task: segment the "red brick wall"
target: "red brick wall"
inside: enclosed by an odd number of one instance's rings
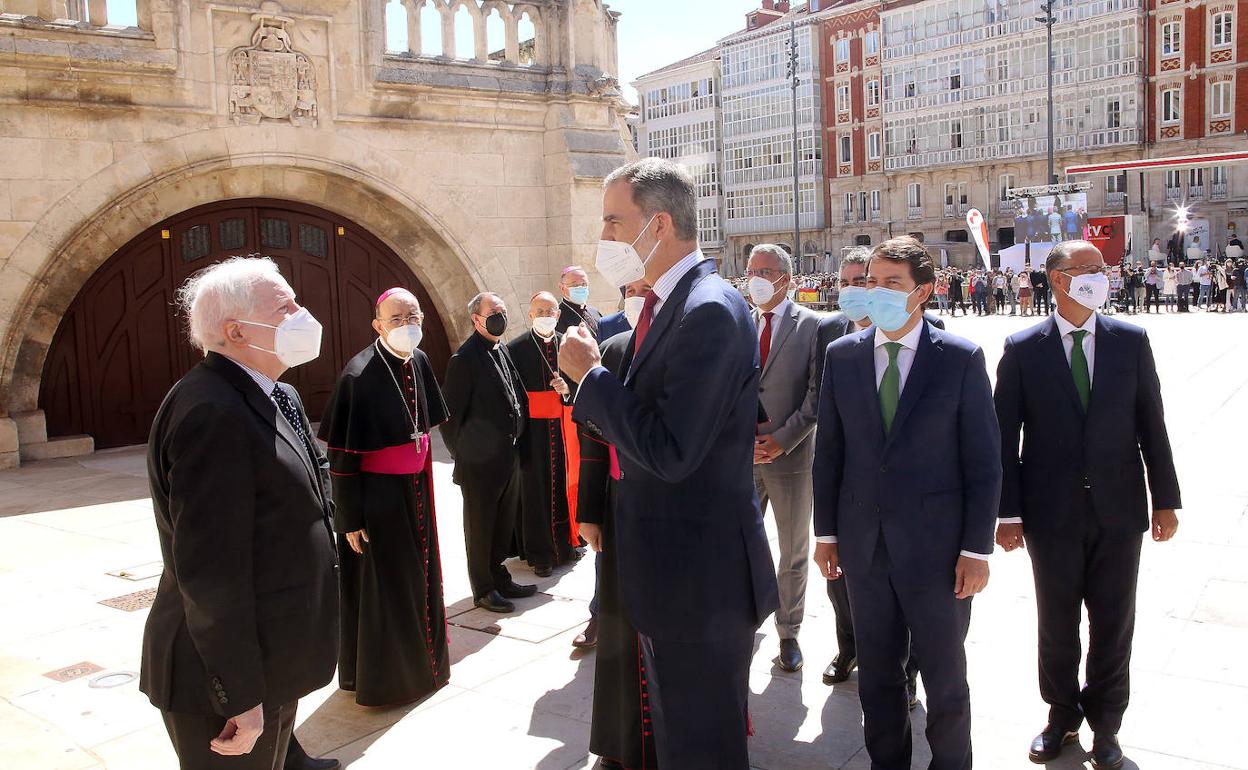
[[[1157,141],[1157,127],[1158,113],[1160,108],[1158,102],[1158,92],[1155,81],[1157,74],[1157,62],[1156,49],[1160,28],[1155,16],[1150,15],[1156,10],[1157,0],[1148,0],[1147,7],[1150,12],[1147,23],[1147,33],[1148,43],[1144,47],[1144,66],[1147,74],[1145,92],[1145,111],[1146,118],[1145,122],[1146,142],[1151,145]]]
[[[1241,67],[1237,71],[1235,77],[1235,121],[1234,128],[1239,134],[1248,129],[1248,69]],[[1248,7],[1241,1],[1236,10],[1235,44],[1238,64],[1248,62]]]
[[[1206,132],[1206,78],[1202,72],[1193,79],[1184,78],[1183,83],[1182,100],[1184,139],[1191,140],[1204,137]],[[1194,64],[1199,70],[1207,66],[1206,52],[1206,27],[1207,11],[1203,3],[1196,8],[1185,10],[1183,24],[1183,45],[1185,70]]]
[[[866,149],[863,122],[865,118],[865,104],[864,81],[862,74],[864,63],[864,42],[861,36],[855,35],[850,41],[850,67],[858,72],[851,76],[850,85],[851,118],[853,155],[852,172],[854,176],[862,176],[866,170]]]

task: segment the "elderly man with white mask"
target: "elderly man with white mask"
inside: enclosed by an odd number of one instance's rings
[[[327,684],[336,668],[338,633],[336,558],[331,526],[327,461],[314,440],[297,392],[277,381],[288,368],[316,359],[320,349],[321,325],[297,302],[291,287],[268,258],[233,258],[194,275],[179,291],[179,302],[189,319],[190,338],[205,358],[170,389],[155,418],[149,441],[148,470],[164,569],[144,633],[140,687],[161,713],[183,770],[222,767],[222,755],[238,770],[280,770],[285,762],[299,698]]]

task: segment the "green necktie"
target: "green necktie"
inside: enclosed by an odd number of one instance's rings
[[[1071,355],[1071,371],[1076,389],[1078,393],[1083,409],[1086,413],[1089,404],[1091,384],[1088,364],[1083,345],[1083,340],[1090,333],[1085,330],[1075,330],[1070,333],[1073,340]]]
[[[889,433],[898,407],[900,386],[900,373],[897,362],[898,353],[903,346],[898,342],[888,342],[884,345],[889,357],[888,363],[882,377],[879,388],[879,399],[885,434]]]

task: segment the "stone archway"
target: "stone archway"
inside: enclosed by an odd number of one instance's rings
[[[354,221],[391,249],[429,290],[432,302],[445,322],[453,346],[470,331],[464,308],[473,294],[488,287],[513,303],[519,295],[505,271],[485,255],[492,253],[480,227],[454,200],[440,194],[414,170],[402,166],[384,153],[322,135],[313,154],[273,149],[273,135],[266,139],[225,128],[200,133],[196,142],[175,139],[151,146],[144,158],[118,161],[75,189],[17,245],[0,281],[0,306],[14,308],[0,339],[0,414],[18,415],[36,410],[41,378],[50,345],[63,316],[84,284],[117,250],[148,228],[185,210],[223,200],[270,197],[310,204]],[[188,162],[192,146],[228,148],[229,152]],[[254,140],[268,147],[250,147]]]

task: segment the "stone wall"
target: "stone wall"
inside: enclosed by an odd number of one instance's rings
[[[14,0],[0,0],[0,417],[36,410],[42,365],[61,316],[91,273],[133,237],[169,216],[201,204],[230,198],[267,197],[310,203],[338,213],[373,232],[405,260],[429,290],[454,339],[469,333],[465,303],[486,287],[518,306],[539,288],[553,287],[563,264],[591,261],[598,235],[601,179],[626,158],[614,72],[614,15],[598,0],[539,0],[521,4],[537,20],[539,61],[529,64],[385,53],[381,0],[308,0],[288,9],[266,1],[259,11],[198,1],[144,0],[138,29],[34,17]],[[598,282],[594,294],[603,304],[614,304],[614,291]],[[596,46],[577,45],[577,36],[593,35]],[[594,60],[577,61],[588,47]]]

